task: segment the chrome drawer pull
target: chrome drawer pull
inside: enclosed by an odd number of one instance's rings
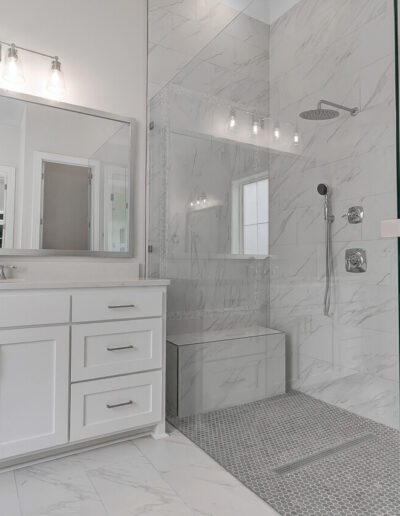
[[[110,309],[114,309],[129,308],[135,308],[135,305],[133,304],[128,304],[126,305],[108,305],[109,310]]]
[[[134,349],[134,347],[133,345],[129,345],[127,346],[111,348],[107,348],[106,347],[107,351],[113,352],[111,351],[117,351],[130,349]]]
[[[106,405],[108,409],[111,409],[126,406],[134,404],[132,400],[128,400],[130,401],[118,404],[114,404],[112,405],[108,404]]]

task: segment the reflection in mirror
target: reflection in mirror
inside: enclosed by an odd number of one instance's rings
[[[131,184],[131,145],[132,121],[86,110],[81,112],[61,107],[56,107],[26,100],[0,96],[0,137],[3,143],[0,147],[0,250],[16,250],[16,254],[35,250],[49,252],[83,254],[98,252],[131,253],[130,239],[129,216]]]

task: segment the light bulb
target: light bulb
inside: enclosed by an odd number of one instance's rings
[[[295,146],[298,146],[300,143],[300,136],[298,130],[296,129],[293,136],[293,142]]]
[[[47,84],[47,90],[50,96],[54,99],[59,100],[63,98],[65,94],[65,83],[63,73],[61,70],[61,63],[57,56],[52,60],[52,63],[49,78]]]
[[[206,195],[207,194],[203,193],[200,198],[201,203],[204,205],[206,205],[208,200]]]
[[[192,200],[190,203],[191,208],[192,207],[194,207],[194,203]]]
[[[253,135],[258,135],[260,130],[260,122],[256,119],[253,120],[252,131]]]
[[[274,136],[275,140],[279,140],[281,135],[280,128],[279,124],[276,124],[273,131]]]
[[[16,85],[24,83],[25,81],[21,62],[18,56],[17,48],[13,43],[9,48],[4,70],[3,75],[4,80],[12,85]]]
[[[230,129],[234,129],[236,126],[236,115],[235,111],[231,111],[230,117],[229,120],[229,127]]]

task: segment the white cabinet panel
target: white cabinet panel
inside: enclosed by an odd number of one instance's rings
[[[73,382],[77,381],[118,375],[161,368],[162,364],[162,318],[113,322],[106,322],[77,325],[72,328],[72,335],[71,378]]]
[[[62,444],[68,442],[68,383],[69,361],[69,328],[65,326],[36,328],[0,331],[0,459],[30,452]]]
[[[71,422],[70,435],[71,441],[75,441],[149,425],[159,422],[162,417],[162,371],[155,371],[87,382],[78,383],[71,386]]]
[[[62,323],[68,323],[70,316],[70,296],[66,293],[25,293],[0,293],[0,328],[36,325],[48,325]]]
[[[130,288],[122,288],[118,289],[106,289],[95,292],[73,294],[72,299],[72,322],[82,322],[139,318],[146,317],[161,317],[163,308],[162,296],[162,292],[148,289]]]

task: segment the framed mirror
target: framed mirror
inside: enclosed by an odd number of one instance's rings
[[[131,219],[134,176],[134,138],[135,120],[128,118],[21,94],[11,93],[0,90],[0,255],[84,255],[128,257],[133,255],[133,224]]]

